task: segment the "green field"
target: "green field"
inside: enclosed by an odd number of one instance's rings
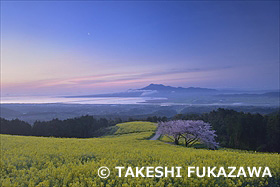
[[[278,186],[280,179],[280,154],[259,153],[227,149],[217,150],[198,149],[172,145],[164,141],[156,140],[147,140],[153,135],[156,128],[155,124],[148,122],[131,122],[129,123],[117,124],[118,128],[114,135],[97,138],[84,139],[68,138],[53,138],[1,135],[1,173],[0,186],[8,187],[11,186],[72,186],[80,187],[87,186]],[[217,177],[219,178],[209,177],[199,178],[195,176],[188,178],[186,169],[188,166],[205,167],[209,166],[226,167],[230,166],[243,167],[250,167],[254,166],[259,167],[269,167],[273,177],[256,178],[244,177],[233,178]],[[177,177],[147,178],[117,177],[116,166],[132,167],[153,166],[161,166],[165,167],[178,166],[182,166],[181,175],[184,177],[175,178]],[[98,168],[102,166],[107,166],[111,171],[111,175],[105,179],[100,178],[97,174]]]
[[[156,124],[151,122],[144,122],[138,121],[136,122],[129,122],[117,124],[118,130],[113,134],[127,134],[131,133],[148,132],[154,132],[156,129]]]

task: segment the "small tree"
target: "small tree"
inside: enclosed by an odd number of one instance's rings
[[[214,149],[216,148],[218,144],[216,143],[215,139],[216,135],[214,130],[211,130],[211,125],[208,123],[206,123],[201,120],[174,120],[176,121],[160,122],[158,124],[158,128],[157,133],[162,135],[166,135],[172,139],[173,139],[175,144],[179,145],[179,141],[180,137],[185,139],[185,144],[186,146],[190,146],[194,144],[195,142],[199,141],[204,144],[208,147]]]

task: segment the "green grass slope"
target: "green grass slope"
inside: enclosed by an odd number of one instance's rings
[[[131,133],[148,132],[153,132],[155,131],[157,127],[156,124],[151,122],[136,121],[134,122],[129,122],[117,124],[118,130],[113,134],[127,134]]]

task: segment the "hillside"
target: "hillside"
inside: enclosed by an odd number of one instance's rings
[[[132,123],[124,123],[118,125],[120,131],[111,136],[100,138],[81,139],[71,138],[51,138],[1,135],[1,173],[0,186],[77,186],[81,187],[86,186],[172,186],[265,186],[275,186],[279,185],[280,175],[279,154],[259,153],[226,149],[215,151],[203,149],[186,148],[182,146],[176,146],[157,140],[148,140],[152,135],[156,127],[151,122],[134,122]],[[272,178],[257,178],[243,177],[237,178],[211,177],[199,178],[195,176],[188,178],[185,169],[190,166],[237,166],[235,167],[244,166],[269,167],[272,174]],[[182,166],[182,178],[165,177],[159,178],[146,178],[116,177],[118,173],[113,169],[117,166],[130,166],[134,167],[151,166]],[[100,166],[107,166],[111,171],[111,175],[106,179],[99,178],[97,172]]]

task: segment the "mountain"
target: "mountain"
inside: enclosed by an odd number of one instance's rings
[[[147,86],[139,89],[129,89],[128,91],[124,92],[105,94],[88,95],[78,96],[66,96],[69,98],[78,97],[76,98],[83,97],[142,97],[146,96],[151,97],[163,97],[167,98],[174,97],[183,97],[191,95],[211,95],[215,94],[219,92],[218,90],[205,88],[195,87],[187,87],[189,88],[178,87],[166,86],[162,84],[151,84]]]
[[[217,92],[217,90],[213,89],[206,88],[194,87],[182,88],[184,87],[178,87],[166,86],[162,84],[151,84],[143,88],[139,89],[140,90],[152,90],[168,92],[205,92],[203,93]]]
[[[280,97],[280,92],[265,92],[267,93],[259,94],[250,94],[246,93],[232,94],[220,94],[215,96],[224,97],[249,97],[247,98],[252,97],[264,97],[275,98],[279,97],[278,98]]]
[[[166,86],[162,84],[151,84],[145,87],[137,89],[130,89],[124,92],[105,94],[86,95],[74,96],[68,96],[68,98],[84,98],[117,97],[115,98],[121,97],[125,98],[130,97],[146,97],[144,104],[145,103],[158,105],[159,104],[164,106],[167,105],[182,104],[197,105],[230,106],[234,105],[247,106],[274,106],[279,105],[279,92],[262,92],[262,93],[246,91],[241,91],[219,90],[206,88],[194,87],[182,88],[184,87],[178,87]]]
[[[263,95],[269,97],[280,97],[280,92],[266,92],[268,93],[264,93]]]

